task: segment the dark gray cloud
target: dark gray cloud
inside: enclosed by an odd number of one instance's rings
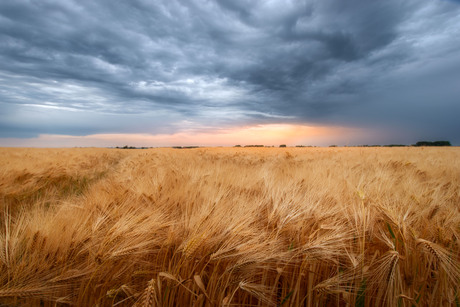
[[[0,4],[0,137],[29,137],[44,133],[79,135],[99,133],[166,133],[189,129],[202,129],[256,123],[303,123],[317,125],[336,125],[378,129],[394,136],[394,141],[409,142],[424,138],[445,138],[460,144],[460,123],[454,114],[459,114],[460,54],[460,5],[458,1],[401,1],[397,0],[379,1],[356,0],[348,1],[262,1],[244,0],[190,1],[111,1],[5,0]]]

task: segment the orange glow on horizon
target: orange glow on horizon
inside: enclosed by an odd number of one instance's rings
[[[238,144],[244,145],[247,144],[273,145],[284,144],[290,144],[292,145],[308,141],[318,141],[317,137],[325,137],[333,135],[341,134],[343,128],[318,127],[302,125],[284,124],[270,124],[266,125],[261,125],[235,128],[226,130],[219,133],[212,133],[205,136],[211,139],[213,143],[218,143],[225,141],[227,145]]]
[[[131,146],[158,147],[181,146],[219,146],[248,145],[277,145],[281,144],[294,145],[315,145],[324,146],[334,143],[347,141],[364,136],[368,133],[360,129],[345,127],[312,126],[297,124],[267,124],[263,125],[248,126],[213,130],[190,130],[172,134],[97,134],[82,136],[56,135],[41,135],[36,138],[23,139],[7,138],[0,139],[0,146],[47,147],[111,147],[127,145]]]

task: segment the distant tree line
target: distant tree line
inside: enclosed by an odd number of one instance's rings
[[[436,141],[432,142],[426,141],[419,141],[413,146],[451,146],[451,143],[448,141]]]
[[[436,141],[432,142],[428,141],[420,141],[415,144],[411,145],[399,144],[376,145],[363,145],[351,146],[354,147],[404,147],[413,146],[417,147],[426,146],[452,146],[450,142],[448,141]],[[331,145],[331,147],[333,146],[335,145]]]
[[[404,144],[396,144],[376,145],[378,144],[370,145],[364,144],[360,145],[356,145],[346,146],[344,147],[405,147],[414,146],[418,147],[423,146],[452,146],[450,142],[451,141],[433,141],[435,142],[427,141],[420,141],[415,144],[410,145]],[[273,147],[275,146],[253,145],[236,145],[233,147]],[[317,146],[307,145],[296,145],[295,147],[315,147]],[[286,144],[282,144],[278,147],[283,148],[287,147],[287,145]],[[334,144],[329,146],[330,147],[338,147],[340,146]]]
[[[414,146],[418,147],[425,146],[452,146],[450,141],[420,141],[415,144],[411,145],[398,144],[378,145],[366,145],[344,146],[347,147],[401,147]],[[153,147],[136,147],[126,145],[122,147],[117,146],[116,149],[147,149]],[[187,149],[198,148],[201,146],[172,146],[172,148],[177,149]],[[233,147],[273,147],[275,146],[255,145],[236,145]],[[315,147],[317,146],[305,145],[297,145],[294,147]],[[286,144],[282,144],[278,146],[281,148],[286,148],[287,146]],[[328,147],[338,147],[338,145],[331,145]]]
[[[152,147],[137,147],[125,145],[126,146],[121,147],[117,146],[114,148],[121,149],[147,149]]]

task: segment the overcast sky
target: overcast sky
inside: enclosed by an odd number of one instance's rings
[[[323,141],[350,145],[364,142],[377,144],[400,143],[410,144],[422,140],[448,140],[460,146],[460,1],[446,0],[384,0],[380,1],[356,0],[273,1],[268,0],[166,1],[140,0],[124,1],[102,0],[1,0],[0,8],[0,146],[50,146],[95,145],[84,140],[105,136],[101,146],[119,145],[141,135],[146,138],[142,144],[154,146],[181,142],[180,137],[188,138],[188,143],[201,142],[209,135],[225,138],[228,134],[244,136],[244,130],[269,127],[265,133],[298,127],[322,129]],[[308,128],[305,136],[294,140],[322,144],[321,137],[308,138]],[[226,143],[214,140],[207,145]]]

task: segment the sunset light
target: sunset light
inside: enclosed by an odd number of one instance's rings
[[[34,138],[21,139],[17,138],[6,139],[3,141],[5,146],[24,147],[28,146],[37,147],[114,147],[127,145],[141,147],[199,146],[216,146],[253,145],[276,146],[283,144],[291,146],[300,145],[308,146],[314,145],[327,146],[333,144],[346,144],[350,140],[369,139],[374,136],[370,131],[345,127],[327,127],[286,124],[268,124],[262,125],[230,128],[212,131],[206,130],[188,131],[172,134],[98,134],[83,136],[57,135],[44,134]]]

